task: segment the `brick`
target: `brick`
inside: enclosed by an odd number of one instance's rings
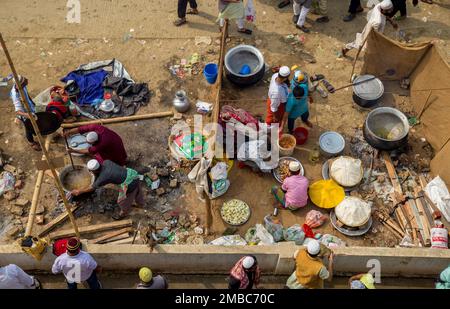
[[[23,188],[24,184],[23,180],[17,180],[14,186],[14,188],[19,190]]]
[[[29,204],[29,200],[20,198],[15,200],[15,205],[23,207],[27,206]]]
[[[45,224],[44,223],[44,216],[42,215],[37,215],[35,218],[35,223],[41,225]]]
[[[11,201],[17,198],[18,196],[18,195],[15,191],[11,190],[12,191],[8,191],[3,194],[3,196],[6,200]]]
[[[17,226],[12,227],[9,231],[8,229],[7,236],[9,237],[13,237],[17,235],[21,230],[21,227]]]
[[[18,216],[22,216],[23,214],[23,208],[19,206],[13,206],[10,211],[11,213],[16,215]]]
[[[171,180],[170,179],[169,186],[172,188],[176,188],[178,184],[178,180],[176,178]]]
[[[3,168],[4,170],[13,174],[16,172],[16,167],[13,166],[9,164],[7,164],[3,166]]]
[[[163,188],[160,188],[156,189],[156,194],[159,196],[163,195],[165,193],[165,189]]]

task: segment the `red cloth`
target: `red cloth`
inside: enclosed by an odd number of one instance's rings
[[[51,101],[46,107],[46,111],[49,112],[56,114],[61,121],[68,116],[68,108],[64,103],[60,102]]]
[[[101,125],[94,124],[92,125],[88,125],[82,126],[78,128],[79,133],[82,134],[89,132],[96,132],[98,135],[98,141],[92,146],[88,149],[91,154],[102,164],[106,160],[110,160],[123,167],[126,164],[127,154],[124,147],[123,142],[121,138],[118,134],[111,130]]]
[[[314,238],[315,236],[315,235],[310,226],[306,224],[303,224],[302,228],[305,234],[305,237],[308,238]]]
[[[239,280],[240,280],[240,289],[246,289],[249,283],[249,280],[243,266],[243,260],[245,259],[245,255],[237,262],[231,270],[230,273],[231,276]],[[256,266],[254,282],[254,286],[256,287],[259,283],[260,279],[260,270],[259,266]]]
[[[286,104],[280,104],[276,113],[272,112],[271,107],[270,109],[271,103],[271,102],[269,98],[267,100],[267,109],[266,124],[270,125],[274,123],[281,123],[281,121],[284,115],[285,111]],[[277,121],[275,121],[274,116],[275,115],[277,119]]]

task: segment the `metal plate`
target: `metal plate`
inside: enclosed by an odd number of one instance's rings
[[[240,226],[245,224],[246,223],[247,223],[251,216],[251,209],[248,204],[241,200],[237,199],[232,199],[223,203],[220,209],[220,215],[223,221],[228,224],[232,226]],[[224,205],[232,200],[236,200],[241,202],[245,204],[248,210],[248,217],[243,220],[243,222],[238,224],[233,224],[229,222],[223,217],[222,212]]]
[[[370,216],[368,221],[362,226],[360,226],[357,230],[345,228],[345,224],[342,228],[337,225],[337,219],[334,210],[332,210],[330,216],[330,220],[334,228],[343,234],[347,236],[360,236],[366,234],[370,229],[372,225],[373,221],[371,216]]]
[[[380,79],[376,78],[369,81],[353,86],[353,91],[359,98],[367,100],[377,100],[383,95],[384,91],[384,86]],[[352,83],[357,83],[375,77],[372,75],[361,75],[356,78]]]
[[[81,150],[88,149],[91,145],[86,141],[86,137],[85,135],[77,134],[72,136],[68,139],[68,141],[69,147],[76,150]],[[83,156],[83,154],[73,153],[71,154],[74,156]]]
[[[322,166],[322,175],[323,179],[328,180],[330,179],[329,172],[329,160],[326,160]],[[361,183],[363,183],[363,182],[364,177],[359,184],[353,187],[343,187],[345,192],[347,194],[352,191],[357,190]]]
[[[322,151],[330,155],[336,155],[340,153],[344,150],[345,146],[345,140],[342,135],[336,132],[332,131],[330,131],[323,133],[319,138],[319,145]]]
[[[286,160],[291,161],[295,161],[299,163],[301,167],[301,169],[300,173],[303,177],[305,175],[303,166],[300,161],[295,158],[291,157],[280,157],[279,160],[278,166],[280,166],[282,162],[283,162]],[[284,182],[281,180],[281,176],[279,174],[278,167],[272,170],[273,177],[281,184]]]

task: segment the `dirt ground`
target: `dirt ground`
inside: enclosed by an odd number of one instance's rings
[[[33,97],[51,85],[60,83],[59,79],[82,64],[93,61],[116,58],[122,62],[135,81],[148,83],[153,93],[149,104],[139,110],[139,114],[170,110],[175,91],[182,88],[187,90],[191,103],[198,99],[211,102],[211,88],[200,74],[180,79],[170,74],[168,67],[190,57],[194,53],[200,53],[203,63],[217,61],[219,32],[215,20],[217,10],[215,1],[199,2],[200,16],[188,16],[189,23],[181,28],[172,27],[172,21],[177,16],[174,2],[161,0],[103,1],[85,0],[81,2],[81,24],[70,24],[65,21],[67,11],[64,1],[51,0],[47,1],[3,0],[0,13],[2,32],[18,72],[29,79],[29,91]],[[314,23],[315,15],[309,15],[308,25],[313,28],[310,34],[299,33],[304,40],[303,44],[292,44],[286,41],[286,35],[298,33],[291,22],[292,8],[276,9],[276,1],[256,0],[257,19],[252,36],[244,36],[236,33],[234,24],[230,30],[231,37],[228,47],[243,43],[260,48],[269,66],[298,64],[306,73],[323,73],[336,88],[347,83],[351,73],[352,59],[336,58],[343,44],[353,40],[356,31],[360,31],[365,23],[365,14],[360,14],[352,23],[344,23],[341,19],[347,9],[346,1],[329,1],[329,14],[331,21],[327,24]],[[171,123],[169,118],[111,125],[122,136],[133,167],[144,170],[166,165],[169,161],[167,142]],[[257,223],[262,223],[262,218],[273,211],[273,199],[269,192],[270,187],[277,183],[271,175],[259,176],[248,170],[234,167],[230,175],[231,186],[228,192],[216,202],[213,211],[212,237],[221,235],[226,228],[217,212],[221,202],[229,198],[241,198],[251,206],[253,214],[249,222],[238,230],[243,235],[247,228]],[[311,108],[311,119],[314,125],[305,148],[314,146],[322,132],[332,130],[339,132],[349,139],[362,124],[367,112],[355,108],[352,102],[351,91],[347,89],[323,99],[314,94],[314,103]],[[20,193],[20,197],[31,200],[36,176],[33,160],[40,159],[41,154],[30,150],[25,141],[21,124],[14,124],[13,108],[5,88],[0,86],[0,147],[4,158],[11,158],[10,164],[23,169],[25,186]],[[400,27],[414,42],[434,39],[445,55],[450,56],[449,6],[442,1],[433,5],[421,4],[415,8],[408,4],[409,18],[399,22]],[[136,225],[139,220],[152,220],[161,205],[168,205],[175,211],[195,213],[204,225],[204,206],[198,199],[192,185],[186,182],[185,174],[179,173],[175,176],[182,181],[182,186],[159,198],[153,193],[148,193],[147,206],[143,209],[135,209],[132,217]],[[265,116],[265,99],[270,75],[266,75],[263,81],[250,88],[238,89],[225,80],[221,103],[241,107],[256,115]],[[322,234],[329,233],[342,238],[350,245],[393,246],[396,242],[382,226],[376,222],[370,232],[363,237],[352,238],[344,237],[327,224],[316,230]],[[26,224],[27,208],[22,217],[9,213],[13,203],[0,198],[0,242],[10,242],[6,235],[13,225],[24,229]],[[57,196],[51,180],[47,176],[41,192],[41,203],[45,208],[47,221],[52,218]],[[103,213],[95,205],[77,219],[80,226],[110,221],[111,208]],[[296,212],[281,211],[279,215],[285,227],[303,222],[305,214],[316,206],[310,205]],[[307,177],[312,181],[321,179],[321,163],[310,165],[307,153],[296,151],[295,155],[304,165]],[[388,89],[381,105],[396,106],[409,113],[408,98]],[[421,125],[415,127],[411,135],[412,154],[428,155],[420,143]],[[0,56],[0,76],[7,76],[10,72],[5,57]],[[64,145],[61,139],[50,146],[55,153],[64,154]],[[194,44],[197,36],[211,37],[211,45]],[[396,32],[388,24],[385,34],[395,38]],[[187,119],[196,113],[192,107]]]

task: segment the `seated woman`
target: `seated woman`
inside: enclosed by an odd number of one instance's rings
[[[46,107],[46,112],[51,112],[58,116],[59,120],[62,122],[73,122],[76,120],[72,111],[70,107],[71,102],[70,101],[67,94],[62,87],[56,86],[50,89],[50,93],[51,101]]]

